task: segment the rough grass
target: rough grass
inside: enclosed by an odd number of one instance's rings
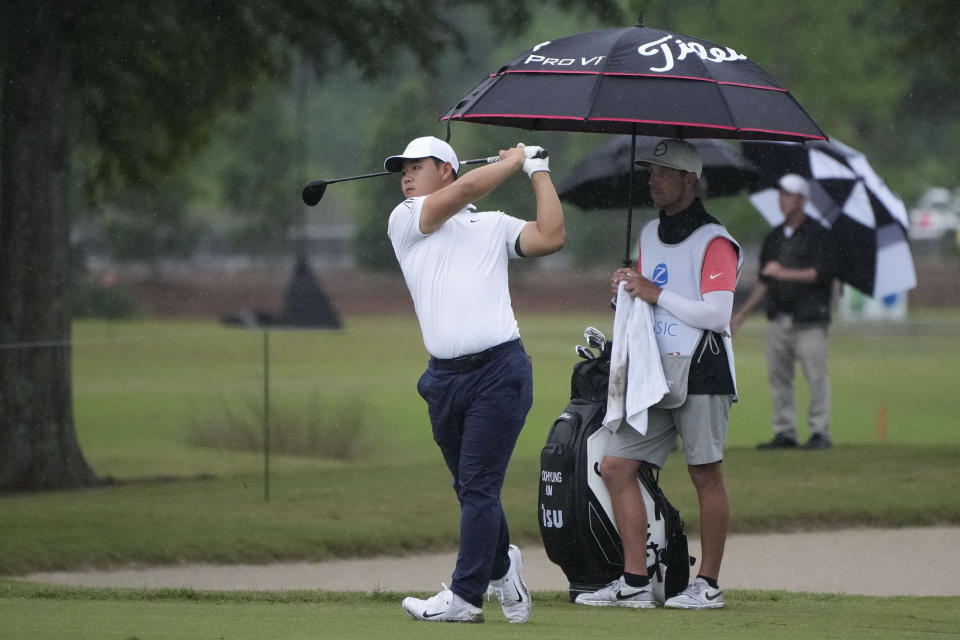
[[[216,405],[199,408],[191,415],[188,442],[191,446],[252,452],[270,451],[277,454],[346,460],[355,460],[368,455],[375,444],[368,434],[365,403],[358,395],[352,394],[340,399],[321,398],[315,391],[307,397],[308,404],[305,408],[286,403],[271,407],[266,413],[260,399],[249,398],[239,405],[223,401]]]

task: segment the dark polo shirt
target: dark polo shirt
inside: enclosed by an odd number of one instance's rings
[[[785,233],[785,223],[777,227],[766,236],[761,252],[760,265],[761,271],[768,262],[777,261],[785,268],[794,269],[814,268],[817,272],[817,280],[810,284],[786,282],[760,275],[760,280],[767,284],[766,310],[769,320],[787,314],[792,316],[794,324],[828,324],[830,320],[830,308],[836,260],[835,249],[829,232],[813,219],[807,218],[788,239]]]

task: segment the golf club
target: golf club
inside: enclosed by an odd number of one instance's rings
[[[321,179],[313,181],[307,184],[302,191],[302,200],[308,206],[314,206],[319,203],[323,196],[327,185],[334,183],[361,179],[388,175],[395,172],[383,171],[379,172],[341,178],[328,180]],[[479,163],[488,164],[500,161],[499,155],[489,157],[461,161],[459,165],[481,164]],[[543,150],[537,153],[535,157],[542,158],[548,157],[547,150]]]
[[[602,353],[605,347],[606,339],[603,333],[594,327],[586,327],[584,331],[584,337],[587,342],[589,347],[599,350]]]
[[[576,353],[582,358],[588,360],[595,359],[595,356],[591,350],[581,345],[577,345],[575,349]]]

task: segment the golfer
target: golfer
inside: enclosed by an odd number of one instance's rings
[[[653,305],[656,340],[671,393],[648,411],[645,435],[624,425],[610,437],[600,469],[610,496],[615,519],[624,546],[624,575],[597,591],[578,595],[575,602],[585,605],[654,608],[656,604],[647,570],[647,516],[636,475],[643,462],[661,469],[680,435],[687,468],[699,500],[702,556],[698,576],[683,592],[665,601],[665,607],[685,609],[723,608],[723,596],[717,582],[728,528],[729,508],[722,467],[729,411],[736,394],[729,326],[735,289],[742,260],[740,248],[723,226],[705,210],[696,193],[702,165],[697,149],[683,140],[661,140],[644,162],[650,166],[650,189],[654,204],[660,209],[659,217],[642,228],[638,268],[622,268],[613,273],[612,284],[615,295],[622,281],[626,292]],[[628,380],[628,386],[644,382]]]
[[[413,618],[420,621],[483,622],[482,601],[488,588],[499,600],[509,622],[525,623],[531,611],[530,595],[522,577],[522,560],[519,548],[510,544],[508,527],[500,499],[506,468],[532,402],[532,368],[521,342],[508,288],[508,258],[544,256],[558,251],[564,244],[565,234],[561,205],[550,177],[548,159],[534,157],[541,148],[520,146],[499,152],[499,160],[458,177],[459,161],[450,145],[432,136],[412,140],[402,154],[386,158],[385,169],[400,173],[404,199],[389,216],[388,234],[412,297],[425,346],[431,357],[417,389],[426,401],[434,437],[449,468],[460,507],[460,550],[450,586],[429,599],[405,598],[401,607]],[[498,211],[479,211],[471,203],[489,193],[521,168],[529,177],[536,200],[536,221],[525,221]]]

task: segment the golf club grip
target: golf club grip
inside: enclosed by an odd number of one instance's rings
[[[490,156],[490,157],[465,160],[460,162],[461,165],[466,165],[483,163],[490,164],[497,162],[500,160],[499,156]],[[546,149],[542,149],[533,156],[537,158],[548,158],[548,153]]]

